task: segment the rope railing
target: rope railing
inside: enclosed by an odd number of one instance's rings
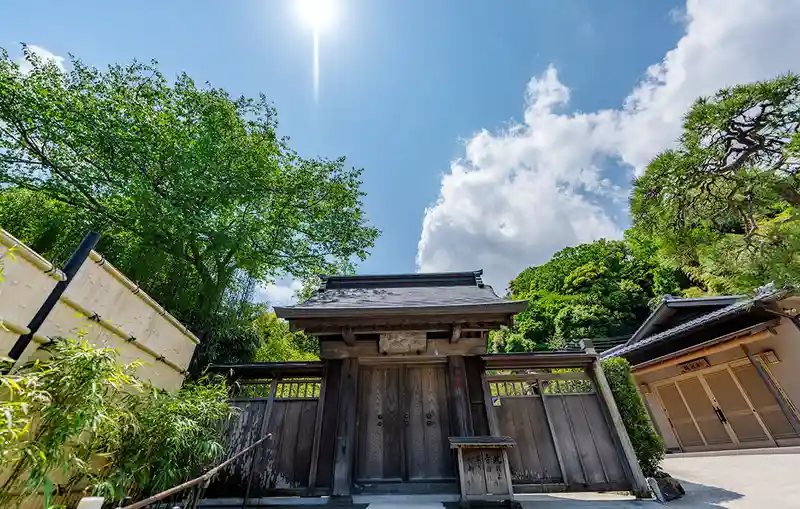
[[[267,435],[247,447],[217,466],[209,470],[204,474],[196,478],[159,493],[148,498],[120,508],[121,509],[141,509],[155,503],[160,502],[172,496],[192,488],[199,487],[203,488],[207,487],[213,477],[226,467],[236,460],[254,449],[264,442],[272,438],[272,434],[268,433]],[[198,502],[201,497],[198,494],[191,499],[193,503]]]

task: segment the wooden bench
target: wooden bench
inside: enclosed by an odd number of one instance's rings
[[[449,437],[450,447],[457,450],[457,459],[458,463],[462,508],[472,502],[502,502],[513,503],[514,499],[510,469],[506,449],[516,446],[514,440],[509,437],[501,437],[482,436],[478,437]]]

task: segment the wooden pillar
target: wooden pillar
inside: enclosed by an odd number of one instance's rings
[[[333,485],[332,494],[336,496],[348,496],[351,492],[354,452],[356,441],[356,409],[358,398],[358,358],[348,358],[343,360],[340,388],[338,419],[334,457]]]
[[[632,490],[637,497],[644,498],[650,498],[650,489],[636,456],[632,443],[626,430],[611,390],[598,358],[592,362],[591,371],[592,377],[597,389],[600,400],[607,411],[622,453],[624,462],[630,475]],[[591,340],[582,340],[581,345],[587,353],[597,355]]]
[[[784,398],[782,393],[774,384],[772,379],[765,370],[761,362],[752,355],[747,345],[742,344],[741,347],[744,352],[762,380],[770,392],[776,400],[782,412],[796,433],[800,434],[800,421],[795,413]]]
[[[448,398],[452,416],[451,420],[454,436],[468,437],[474,435],[466,377],[465,361],[463,356],[450,356],[447,358],[449,391]]]

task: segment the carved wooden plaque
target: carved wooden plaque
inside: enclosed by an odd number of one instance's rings
[[[398,331],[396,332],[384,333],[380,334],[379,345],[379,352],[389,354],[399,354],[425,352],[427,348],[426,331]]]
[[[687,373],[698,370],[706,368],[711,365],[705,357],[701,357],[687,362],[682,363],[678,365],[682,373]]]

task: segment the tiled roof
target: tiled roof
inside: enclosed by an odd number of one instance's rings
[[[607,350],[600,357],[605,358],[623,355],[669,339],[691,330],[711,323],[717,320],[746,311],[756,304],[770,302],[786,297],[792,291],[785,289],[777,289],[773,286],[760,288],[754,297],[741,300],[735,303],[693,319],[669,329],[628,344],[623,345]]]
[[[411,311],[429,308],[464,308],[494,310],[501,312],[518,312],[527,308],[527,301],[511,301],[499,297],[490,286],[482,284],[481,271],[470,272],[360,276],[338,276],[321,278],[324,284],[315,295],[298,305],[274,309],[279,316],[289,318],[295,316],[310,314],[321,316],[327,313],[340,314],[356,310],[406,310]]]
[[[689,308],[699,310],[708,307],[714,307],[721,308],[732,304],[745,297],[740,295],[734,296],[701,297],[695,298],[680,298],[669,295],[663,297],[660,303],[642,324],[626,342],[626,344],[633,344],[656,331],[653,330],[672,316],[677,309],[684,309]]]

